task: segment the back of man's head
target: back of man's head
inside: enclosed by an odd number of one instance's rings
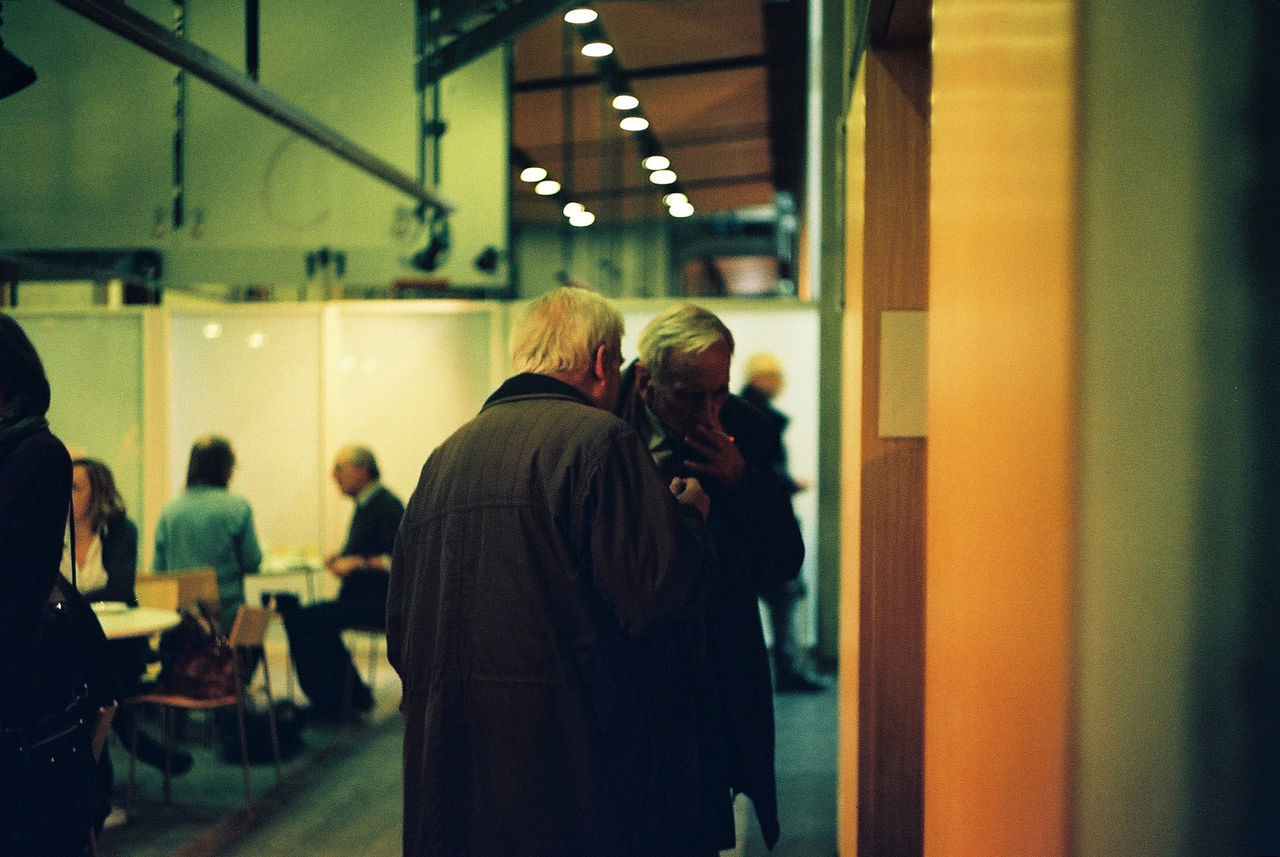
[[[512,360],[515,371],[549,374],[580,371],[591,363],[599,346],[618,347],[624,331],[622,316],[610,301],[597,293],[578,287],[562,287],[547,293],[534,300],[516,325],[513,334]]]
[[[638,358],[655,378],[667,379],[675,365],[684,357],[700,354],[723,341],[731,357],[734,350],[734,338],[725,324],[712,312],[694,304],[678,304],[663,311],[653,318],[641,333],[638,344]]]

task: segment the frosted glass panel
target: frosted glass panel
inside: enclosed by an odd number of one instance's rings
[[[327,486],[328,464],[320,451],[320,367],[321,315],[318,307],[283,311],[279,306],[247,310],[237,308],[207,312],[175,312],[172,316],[170,419],[170,498],[183,489],[190,448],[195,438],[214,432],[230,439],[238,461],[229,489],[246,497],[253,507],[259,537],[266,552],[304,547],[321,550],[319,498]]]
[[[65,314],[28,314],[13,312],[40,354],[51,384],[52,404],[48,415],[52,431],[66,444],[73,456],[84,455],[100,459],[111,468],[132,519],[141,526],[142,468],[142,318],[140,312]]]
[[[426,457],[444,439],[477,412],[492,391],[491,332],[501,325],[498,305],[402,304],[390,307],[335,305],[331,311],[326,361],[328,458],[344,443],[362,443],[370,447],[378,458],[384,483],[407,502]],[[350,503],[342,500],[335,489],[329,492],[326,513],[329,531],[342,539],[351,511]]]

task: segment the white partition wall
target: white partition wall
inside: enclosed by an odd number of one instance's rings
[[[378,459],[383,483],[407,502],[426,457],[444,439],[478,411],[505,372],[502,343],[506,326],[506,305],[488,302],[415,301],[330,304],[326,312],[324,397],[326,481],[329,461],[340,446],[352,442],[368,446]],[[341,547],[352,507],[330,483],[324,490],[325,552]]]
[[[131,310],[108,313],[88,311],[31,313],[16,311],[12,313],[34,344],[44,364],[51,385],[52,401],[48,416],[51,430],[66,444],[73,456],[82,455],[102,460],[111,469],[133,521],[142,526],[143,446],[148,439],[144,436],[142,376],[144,310]]]
[[[174,311],[170,316],[168,498],[183,491],[190,448],[195,439],[212,432],[229,438],[238,459],[229,489],[246,497],[253,507],[259,538],[265,551],[309,550],[319,552],[322,533],[318,499],[327,479],[321,445],[321,309],[317,305],[236,306],[206,311]]]

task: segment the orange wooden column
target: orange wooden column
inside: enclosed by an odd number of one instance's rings
[[[924,777],[926,854],[956,857],[1001,854],[1067,855],[1070,851],[1070,816],[1075,387],[1075,256],[1074,3],[1057,0],[935,0],[930,272],[929,425]]]

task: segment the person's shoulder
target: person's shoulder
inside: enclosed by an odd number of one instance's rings
[[[132,536],[136,541],[138,533],[138,529],[135,523],[125,514],[121,514],[105,524],[103,539],[120,539]]]
[[[385,485],[380,484],[378,489],[371,498],[371,502],[377,503],[389,507],[397,507],[402,510],[404,506],[402,499]]]
[[[47,429],[41,429],[30,434],[20,440],[15,447],[13,454],[14,458],[22,457],[55,464],[64,463],[70,467],[70,456],[64,444]]]

